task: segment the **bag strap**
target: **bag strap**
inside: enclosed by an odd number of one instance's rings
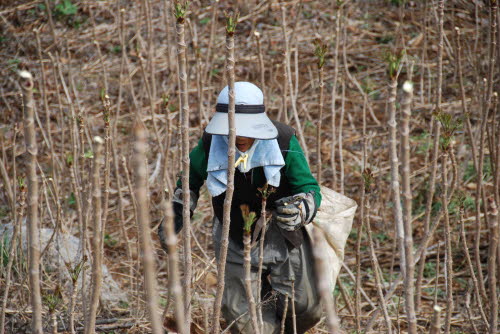
[[[206,160],[208,161],[208,155],[209,155],[212,138],[212,134],[208,134],[208,133],[204,131],[202,137],[203,148],[204,148]]]
[[[276,121],[272,121],[273,125],[277,128],[278,132],[278,144],[282,153],[284,159],[285,159],[288,152],[289,148],[290,141],[293,135],[295,135],[295,129],[283,123],[278,122]]]

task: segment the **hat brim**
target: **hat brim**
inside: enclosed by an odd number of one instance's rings
[[[235,118],[236,136],[246,137],[264,140],[274,139],[278,137],[278,131],[271,121],[265,113],[251,114],[246,114],[236,113]],[[216,112],[205,129],[206,133],[217,135],[229,135],[228,126],[228,113]]]

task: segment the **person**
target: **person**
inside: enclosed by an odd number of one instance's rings
[[[296,324],[297,333],[304,333],[320,321],[322,311],[315,279],[311,241],[305,232],[304,226],[312,221],[321,202],[320,186],[312,175],[306,159],[295,134],[295,130],[289,126],[269,119],[265,112],[263,93],[257,86],[248,82],[236,82],[234,88],[235,95],[236,163],[234,181],[234,192],[231,206],[229,240],[225,277],[225,287],[222,303],[222,314],[228,324],[236,320],[231,329],[232,333],[253,333],[245,290],[243,262],[243,219],[240,207],[244,203],[260,218],[262,199],[259,189],[266,184],[274,190],[267,199],[266,210],[272,212],[272,217],[266,226],[263,260],[262,291],[253,291],[262,295],[264,333],[279,333],[286,297],[291,301],[293,282]],[[224,198],[227,186],[228,116],[228,86],[219,93],[215,112],[198,144],[190,153],[190,210],[192,214],[196,207],[200,189],[205,181],[212,198],[214,213],[213,239],[216,257],[218,261],[221,242]],[[182,228],[182,189],[179,179],[173,199],[175,229],[178,234]],[[252,283],[256,290],[259,258],[259,246],[251,250]],[[285,333],[293,333],[292,307],[289,303],[285,321]],[[258,240],[260,234],[256,223],[252,225],[252,239]],[[160,240],[164,246],[163,223],[159,227]]]

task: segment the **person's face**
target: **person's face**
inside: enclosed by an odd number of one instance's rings
[[[253,144],[255,140],[254,138],[243,137],[237,136],[236,139],[236,146],[238,150],[242,152],[246,152]]]

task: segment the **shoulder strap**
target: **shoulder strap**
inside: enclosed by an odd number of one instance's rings
[[[204,131],[202,137],[202,141],[206,159],[208,160],[208,155],[209,155],[212,138],[212,135]]]
[[[278,131],[278,138],[277,138],[279,146],[283,156],[285,159],[289,148],[290,140],[293,135],[295,135],[295,129],[285,124],[276,121],[272,121],[273,125],[274,124]]]

